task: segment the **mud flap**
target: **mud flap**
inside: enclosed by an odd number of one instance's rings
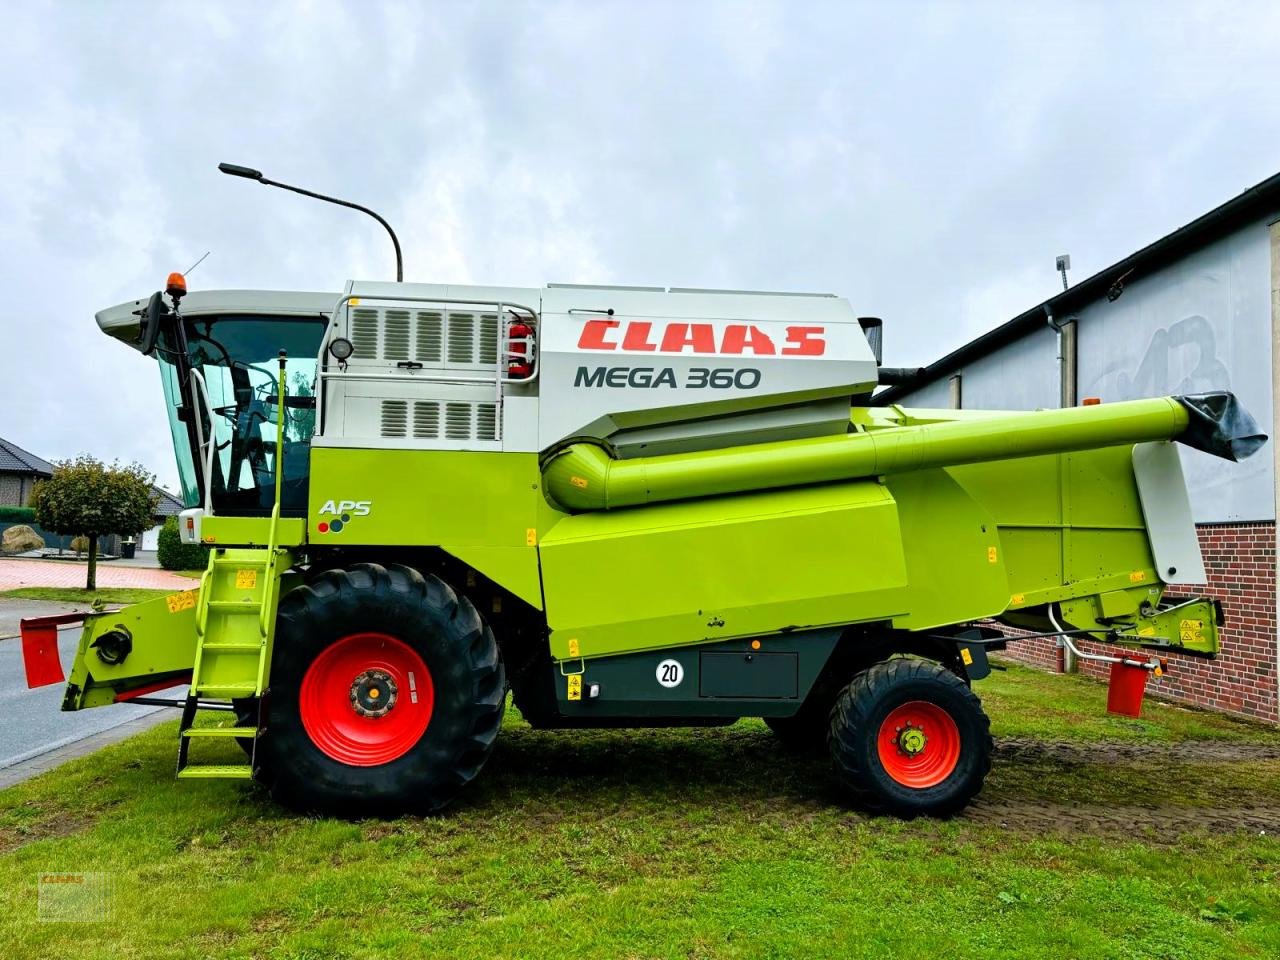
[[[65,677],[58,646],[58,626],[83,622],[91,613],[75,613],[37,618],[27,618],[19,621],[25,674],[28,688],[32,689],[65,681]]]

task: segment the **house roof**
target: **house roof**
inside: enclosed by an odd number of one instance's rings
[[[180,499],[159,487],[153,485],[151,489],[158,498],[154,514],[157,517],[177,516],[184,508],[184,504]]]
[[[1120,288],[1156,271],[1165,266],[1280,207],[1280,173],[1277,173],[1193,221],[969,342],[922,369],[916,376],[876,394],[872,402],[877,405],[896,402],[910,392],[956,371],[972,360],[985,355],[1047,324],[1048,314],[1061,321],[1084,306],[1105,296],[1118,284]]]
[[[10,472],[48,476],[52,474],[53,466],[48,462],[26,451],[10,442],[0,438],[0,472]]]

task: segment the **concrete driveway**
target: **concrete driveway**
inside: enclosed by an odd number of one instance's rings
[[[0,645],[0,788],[51,768],[59,763],[178,715],[177,710],[123,704],[69,713],[59,711],[65,685],[57,684],[30,690],[26,684],[19,634],[19,620],[26,617],[45,616],[88,609],[74,604],[0,598]],[[59,631],[59,646],[64,670],[69,670],[78,642],[81,628],[74,624]],[[160,696],[179,696],[185,689],[181,687]]]

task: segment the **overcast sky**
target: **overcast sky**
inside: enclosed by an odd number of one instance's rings
[[[858,313],[885,317],[887,364],[924,364],[1055,292],[1054,255],[1069,251],[1079,280],[1280,170],[1280,3],[935,4],[697,3],[257,3],[7,3],[0,83],[0,273],[7,310],[0,373],[0,435],[50,460],[82,453],[142,462],[173,490],[177,482],[155,364],[97,333],[95,310],[147,295],[210,249],[191,287],[340,290],[346,278],[392,278],[390,244],[372,221],[344,210],[216,174],[221,159],[374,206],[398,228],[409,280],[539,286],[553,281],[832,291],[848,297]]]

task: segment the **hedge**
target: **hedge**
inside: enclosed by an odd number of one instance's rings
[[[35,525],[35,512],[33,508],[28,507],[6,506],[0,506],[0,521],[5,521]]]
[[[180,536],[176,517],[169,517],[165,521],[158,536],[157,559],[162,568],[169,570],[192,570],[205,568],[207,564],[207,548],[201,545],[183,543]]]

